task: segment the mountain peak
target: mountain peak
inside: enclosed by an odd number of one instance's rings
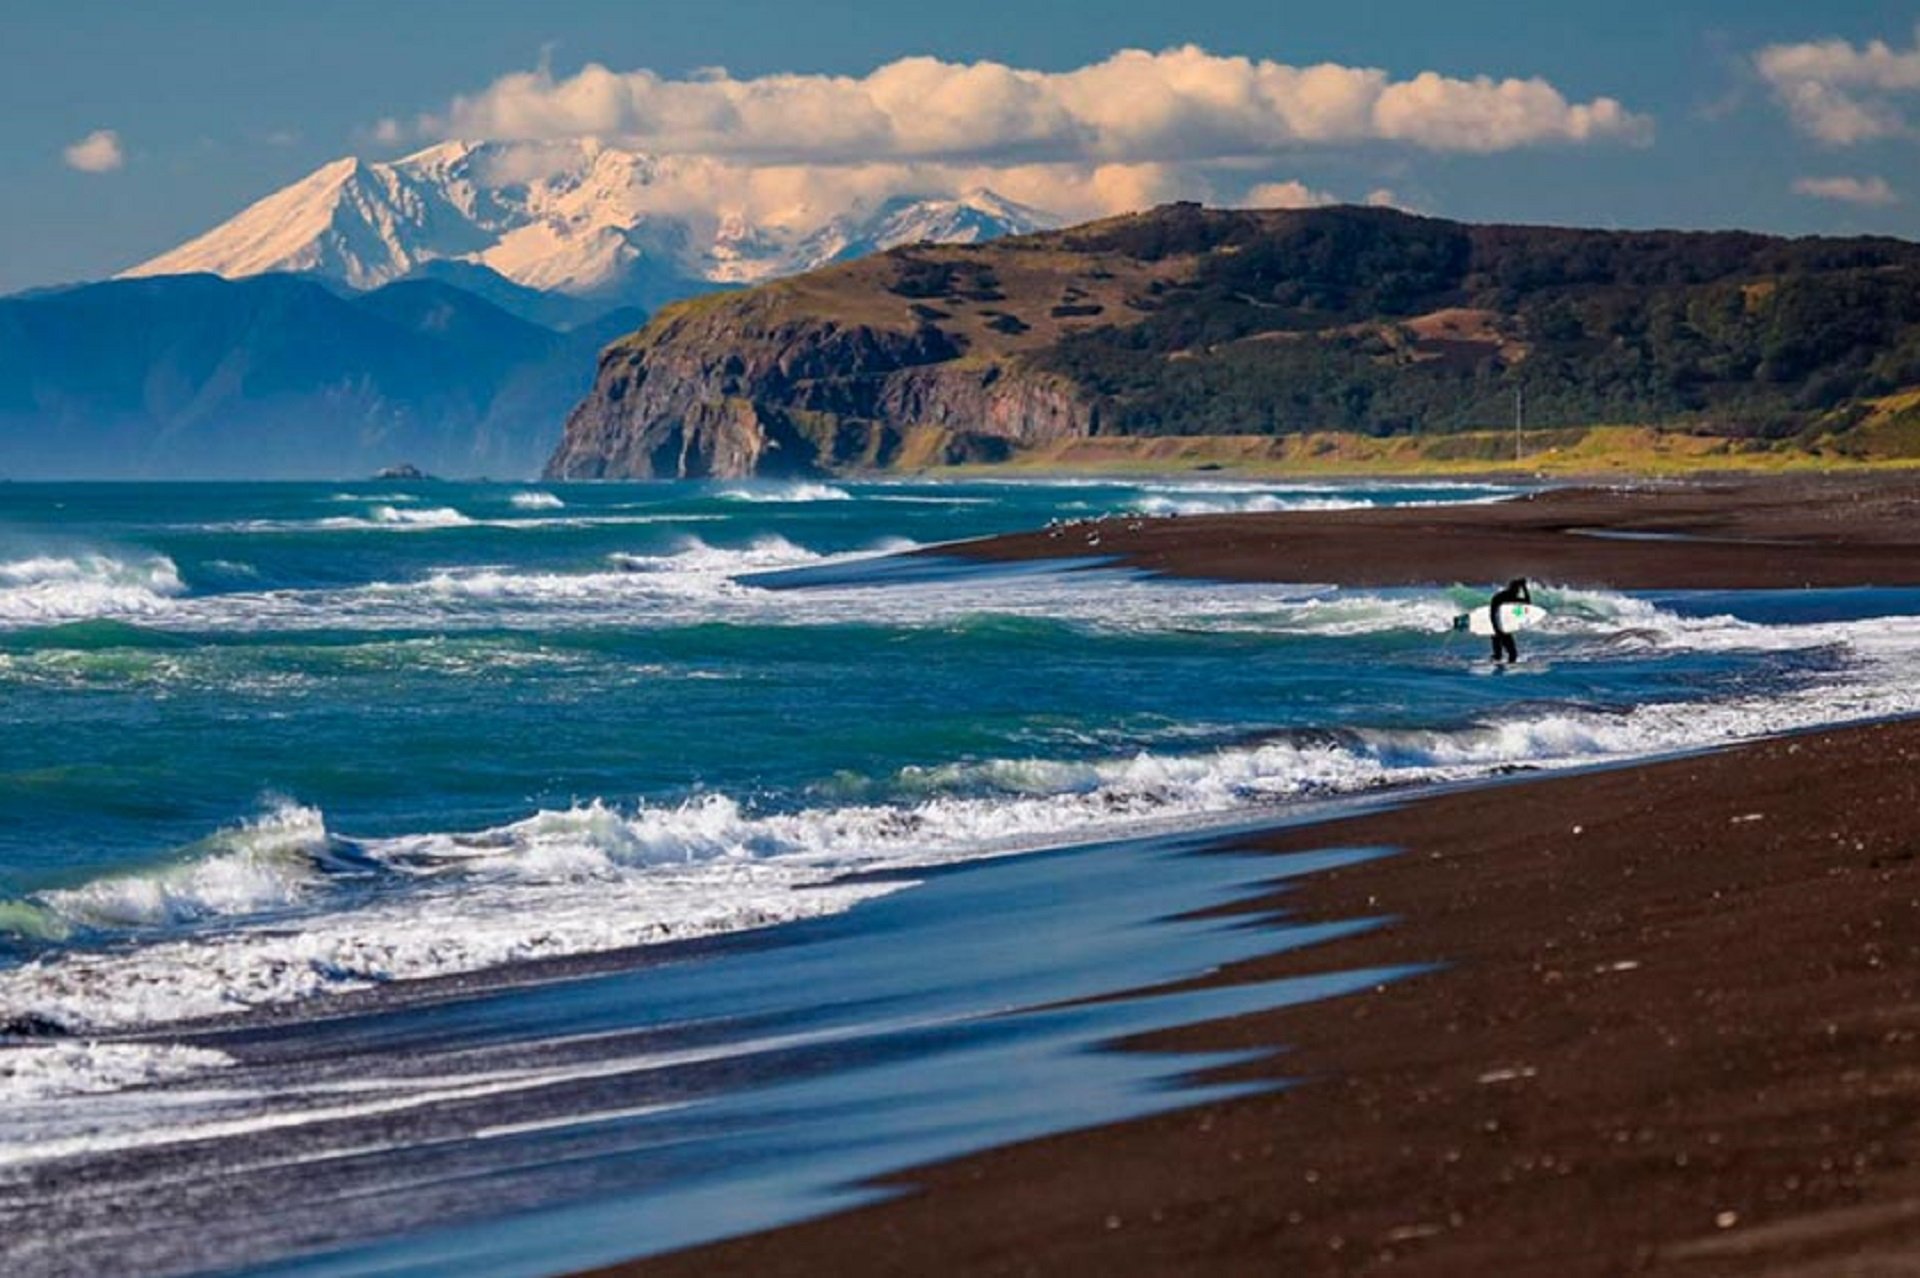
[[[872,207],[820,208],[804,203],[771,215],[735,207],[689,208],[688,190],[705,190],[703,160],[634,153],[592,138],[552,142],[490,142],[445,140],[390,161],[337,160],[255,203],[214,229],[123,273],[136,276],[205,272],[232,278],[275,272],[307,272],[359,289],[377,288],[436,261],[475,263],[527,288],[648,305],[717,285],[757,282],[904,243],[925,241],[973,242],[1055,226],[1058,220],[979,187],[957,195],[901,194]]]

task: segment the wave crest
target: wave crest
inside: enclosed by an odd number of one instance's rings
[[[184,851],[182,861],[158,872],[107,877],[77,887],[42,892],[37,903],[68,924],[89,929],[149,928],[191,922],[218,916],[247,916],[299,904],[321,880],[320,863],[331,843],[321,812],[313,808],[283,802],[256,819],[220,831]]]
[[[715,491],[714,497],[719,500],[756,503],[804,503],[853,500],[852,494],[841,488],[817,482],[797,481],[783,483],[762,481],[751,484],[735,485]]]
[[[0,562],[0,621],[44,624],[112,616],[142,616],[164,611],[170,600],[186,591],[177,566],[169,557],[157,554],[123,556],[93,551],[68,554],[44,554]]]
[[[454,527],[471,525],[474,521],[458,510],[450,507],[426,507],[418,509],[391,505],[381,505],[373,508],[370,516],[374,522],[380,524],[421,527]]]
[[[1513,767],[1557,768],[1716,744],[1816,724],[1920,710],[1920,692],[1903,674],[1918,634],[1875,622],[1883,652],[1862,646],[1868,678],[1731,701],[1654,703],[1622,711],[1559,709],[1441,729],[1309,731],[1208,751],[1084,759],[1002,758],[920,767],[823,789],[815,806],[764,812],[729,794],[702,794],[678,804],[622,806],[596,800],[487,829],[353,840],[330,834],[318,811],[287,805],[208,840],[193,862],[139,880],[109,879],[35,902],[62,915],[129,925],[221,915],[223,928],[121,949],[68,948],[0,974],[0,1005],[78,1026],[114,1027],[172,1021],[506,963],[750,928],[842,910],[903,882],[848,877],[1245,817],[1290,801],[1420,783],[1470,779]],[[325,890],[339,867],[389,878],[391,891],[334,895]],[[299,927],[233,916],[298,908]]]

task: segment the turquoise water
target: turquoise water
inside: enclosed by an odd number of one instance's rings
[[[1272,724],[1270,647],[1256,631],[1207,637],[1117,615],[1104,599],[1058,613],[1043,586],[1010,610],[971,590],[929,591],[896,607],[850,591],[822,599],[754,590],[732,580],[756,569],[1016,529],[1118,509],[1340,501],[1342,494],[1156,493],[1125,487],[736,485],[522,488],[439,485],[8,486],[0,510],[0,677],[8,731],[0,741],[0,889],[14,895],[166,859],[217,830],[286,802],[313,806],[356,836],[472,830],[579,801],[678,803],[695,794],[725,794],[768,811],[816,805],[823,794],[890,796],[903,769],[990,758],[1093,759]],[[1393,500],[1457,499],[1480,489],[1393,492]],[[1182,606],[1203,623],[1209,600]]]
[[[508,1252],[567,1211],[595,1220],[571,1263],[655,1246],[620,1230],[642,1197],[680,1243],[802,1214],[846,1177],[1051,1127],[941,1077],[934,1058],[1002,1050],[987,1013],[1198,971],[1272,938],[1203,928],[1153,945],[1132,929],[1225,887],[1154,854],[1151,836],[1286,816],[1319,799],[1699,747],[1781,729],[1916,709],[1906,673],[1920,644],[1920,595],[1888,590],[1640,595],[1537,587],[1553,620],[1523,637],[1526,661],[1499,674],[1450,622],[1493,583],[1394,591],[1162,581],[1094,562],[993,569],[938,555],[940,542],[1096,516],[1487,500],[1489,488],[1188,482],[607,485],[0,485],[0,1020],[70,1038],[0,1038],[0,1179],[56,1193],[70,1156],[126,1187],[114,1210],[206,1232],[207,1261],[265,1263],[287,1254],[452,1257],[426,1228],[453,1210],[424,1189],[398,1205],[387,1184],[488,1184],[462,1208],[500,1223]],[[305,1159],[379,1138],[406,1155],[339,1155],[339,1202],[284,1246],[234,1223],[233,1241],[154,1186],[183,1184],[168,1122],[219,1168],[239,1156]],[[1114,1063],[1109,1087],[1083,1054],[1102,1034],[1219,1012],[1157,1004],[1039,1028],[1019,1068],[1083,1080],[1087,1106],[1055,1121],[1099,1121],[1172,1101],[1150,1083],[1166,1070]],[[644,1039],[651,1088],[668,1005],[721,1057],[782,1062],[610,1104],[579,1043]],[[842,1086],[846,1069],[897,1100],[846,1160],[820,1157],[778,1099]],[[607,1162],[583,1188],[556,1169],[608,1121],[624,1157],[664,1141],[691,1161]],[[475,1152],[472,1095],[500,1092],[540,1134]],[[673,948],[672,977],[605,955],[719,937],[717,956]],[[1045,945],[1030,954],[1006,933],[1036,891],[1049,903]],[[863,1045],[811,1066],[768,1026]],[[615,970],[527,992],[528,959]],[[390,1124],[427,1077],[435,1120],[397,1143]],[[873,989],[896,955],[924,948],[910,989]],[[380,1089],[383,1099],[350,1113],[318,1098]],[[192,1247],[151,1264],[149,1272],[192,1271]],[[271,1031],[207,1018],[269,1010]],[[510,1067],[574,1092],[501,1082]],[[987,965],[974,926],[1001,928]]]
[[[142,969],[147,1007],[118,1009],[99,980],[85,998],[0,983],[0,1000],[71,1023],[127,1024],[528,957],[720,930],[832,906],[794,894],[844,869],[934,863],[1407,780],[1690,745],[1701,731],[1634,707],[1726,704],[1851,679],[1844,631],[1739,621],[1740,604],[1545,591],[1557,623],[1528,638],[1529,665],[1490,679],[1475,642],[1446,628],[1485,589],[1370,591],[1158,582],[1115,571],[980,571],[940,560],[890,581],[876,555],[1092,515],[1485,500],[1487,488],[1272,486],[1191,483],[505,485],[8,485],[0,495],[0,951],[10,962],[125,949],[275,920],[302,919],[314,949],[272,955],[304,969],[267,978],[243,931],[227,948],[235,969],[169,1003]],[[421,954],[407,911],[417,903],[420,923],[471,929],[470,951]],[[501,915],[536,911],[533,929]]]

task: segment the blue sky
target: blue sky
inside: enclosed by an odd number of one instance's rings
[[[1640,0],[1569,7],[1505,1],[1286,3],[1269,0],[1108,0],[1098,3],[974,0],[958,5],[707,0],[703,3],[501,2],[122,4],[10,0],[0,52],[0,149],[16,170],[0,188],[0,291],[111,274],[204,230],[256,199],[343,154],[388,158],[449,133],[487,127],[535,137],[587,127],[557,105],[576,98],[582,66],[606,67],[608,83],[681,101],[713,66],[747,82],[782,73],[852,77],[862,93],[876,69],[915,55],[1053,74],[1109,65],[1117,50],[1197,46],[1208,55],[1272,64],[1268,79],[1321,63],[1380,71],[1402,93],[1431,71],[1473,112],[1474,77],[1544,82],[1549,94],[1509,139],[1446,131],[1426,111],[1400,112],[1397,125],[1329,130],[1321,137],[1242,117],[1111,123],[1130,102],[1084,104],[1090,89],[1068,76],[1031,110],[1070,105],[1069,118],[1036,144],[1033,120],[981,122],[966,144],[968,164],[1106,164],[1156,175],[1138,190],[1166,194],[1188,181],[1227,201],[1255,188],[1342,199],[1381,198],[1448,217],[1602,225],[1745,226],[1782,232],[1920,234],[1920,69],[1914,5],[1731,0],[1678,5]],[[858,137],[818,156],[840,166],[866,163]],[[508,93],[500,78],[544,66],[551,72]],[[1148,91],[1179,69],[1170,62],[1141,68]],[[1097,92],[1140,98],[1114,70]],[[998,109],[991,91],[960,98],[984,113]],[[885,159],[926,157],[897,139]],[[623,120],[649,118],[648,97]]]

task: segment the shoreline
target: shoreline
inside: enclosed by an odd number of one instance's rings
[[[1378,587],[1505,581],[1516,576],[1557,585],[1635,590],[1732,589],[1920,585],[1920,475],[1879,474],[1720,481],[1627,488],[1559,488],[1483,504],[1155,517],[1121,516],[942,546],[921,553],[999,562],[1099,557],[1114,565],[1177,577]]]
[[[1587,647],[1559,673],[1545,660],[1530,687],[1479,679],[1443,651],[1398,665],[1402,650],[1424,651],[1417,635],[1436,610],[1432,600],[1358,599],[1387,610],[1386,639],[1376,644],[1316,643],[1307,661],[1252,665],[1268,641],[1257,633],[1215,644],[1216,616],[1266,610],[1269,590],[1215,589],[1193,604],[1185,584],[1154,586],[1133,573],[1073,582],[1114,596],[1091,612],[1125,626],[1148,615],[1168,629],[1191,615],[1205,641],[1177,643],[1164,666],[1146,664],[1161,653],[1131,644],[1090,654],[1071,624],[1039,650],[1069,681],[1088,671],[1112,686],[1147,677],[1172,723],[1201,723],[1200,747],[1241,748],[1207,717],[1276,719],[1262,699],[1285,705],[1278,721],[1309,720],[1298,739],[1310,749],[1352,716],[1361,725],[1396,716],[1471,730],[1536,704],[1567,705],[1592,731],[1499,734],[1487,750],[1421,752],[1395,737],[1384,738],[1382,767],[1405,767],[1405,759],[1487,759],[1496,780],[1359,795],[1366,812],[1274,812],[1264,824],[1212,830],[1158,856],[1136,846],[1095,847],[1079,837],[1063,856],[1012,857],[1002,866],[928,875],[920,887],[845,913],[824,912],[763,933],[688,940],[655,952],[593,953],[415,983],[398,981],[348,995],[310,1023],[294,1012],[205,1026],[204,1047],[231,1046],[227,1087],[251,1107],[232,1144],[199,1140],[191,1124],[226,1101],[184,1089],[165,1123],[115,1127],[116,1119],[81,1134],[91,1164],[50,1170],[34,1191],[49,1244],[90,1209],[66,1203],[61,1181],[84,1178],[101,1204],[124,1187],[131,1202],[151,1190],[152,1215],[130,1217],[162,1247],[253,1247],[256,1230],[285,1229],[280,1241],[354,1236],[373,1255],[427,1255],[443,1240],[477,1259],[504,1241],[524,1250],[524,1273],[615,1260],[639,1248],[693,1247],[725,1235],[883,1196],[857,1187],[946,1182],[941,1160],[968,1154],[967,1173],[930,1206],[917,1196],[889,1202],[828,1241],[798,1244],[799,1269],[843,1271],[854,1260],[874,1270],[924,1269],[929,1255],[982,1271],[1135,1267],[1144,1272],[1271,1268],[1277,1242],[1336,1253],[1334,1270],[1487,1224],[1494,1238],[1463,1272],[1503,1269],[1536,1227],[1560,1230],[1563,1251],[1593,1252],[1582,1209],[1557,1225],[1537,1211],[1501,1216],[1512,1178],[1548,1167],[1583,1166],[1565,1152],[1574,1136],[1550,1131],[1557,1143],[1531,1146],[1457,1184],[1433,1213],[1420,1196],[1442,1178],[1408,1152],[1415,1132],[1465,1155],[1460,1136],[1423,1125],[1468,1122],[1485,1095],[1538,1088],[1553,1119],[1566,1107],[1602,1113],[1619,1098],[1559,1087],[1559,1077],[1612,1079],[1605,1054],[1558,1062],[1517,1035],[1539,1029],[1606,1037],[1643,1008],[1598,1006],[1598,1019],[1556,1003],[1570,970],[1562,955],[1599,926],[1568,919],[1589,908],[1610,910],[1615,932],[1623,918],[1705,907],[1708,922],[1689,926],[1669,960],[1593,955],[1581,961],[1622,983],[1642,972],[1711,972],[1725,948],[1706,928],[1731,924],[1730,944],[1784,939],[1798,950],[1821,955],[1823,938],[1792,933],[1804,921],[1790,908],[1776,919],[1724,899],[1726,884],[1708,874],[1667,882],[1649,903],[1640,896],[1661,866],[1648,865],[1635,883],[1612,882],[1620,867],[1657,849],[1676,825],[1696,824],[1678,859],[1758,881],[1772,870],[1747,858],[1749,835],[1774,831],[1770,807],[1753,820],[1755,790],[1777,795],[1794,851],[1849,852],[1822,841],[1838,828],[1826,811],[1873,812],[1872,829],[1903,838],[1912,795],[1912,750],[1859,744],[1864,727],[1817,737],[1819,764],[1808,767],[1796,752],[1766,781],[1750,747],[1731,771],[1698,753],[1650,757],[1645,750],[1678,740],[1703,748],[1738,735],[1819,719],[1855,722],[1898,706],[1920,712],[1906,668],[1893,666],[1887,654],[1913,653],[1912,617],[1876,629],[1856,624],[1889,613],[1920,612],[1919,594],[1895,591],[1773,596],[1724,607],[1715,597],[1660,601],[1681,617],[1730,610],[1809,631],[1783,637],[1787,651],[1809,655],[1778,661],[1686,656],[1717,651],[1720,634],[1680,643],[1678,663],[1655,662],[1653,676],[1601,634],[1601,666],[1586,667]],[[1656,566],[1674,552],[1703,546],[1777,568],[1784,549],[1859,560],[1863,545],[1878,552],[1876,573],[1892,575],[1913,556],[1901,536],[1906,489],[1883,486],[1851,499],[1834,535],[1812,522],[1837,502],[1781,497],[1760,514],[1718,492],[1680,491],[1696,522],[1680,524],[1687,543],[1669,541],[1674,507],[1663,492],[1657,521],[1615,523],[1627,538],[1590,538],[1591,524],[1533,528],[1530,534],[1550,544],[1592,542],[1615,559],[1628,547]],[[1007,705],[1031,711],[1021,670],[1031,651],[990,627],[979,645],[920,647],[895,666],[863,659],[869,649],[851,645],[840,655],[856,681],[845,686],[894,701],[926,673],[945,675],[930,687],[969,692],[960,682],[1004,669]],[[1000,598],[998,584],[1020,572],[937,560],[893,562],[902,569],[985,579],[954,591],[959,608],[1034,607],[1049,617],[1068,563],[1039,563],[1040,590]],[[1094,774],[1129,778],[1084,806],[1064,788],[1073,812],[1133,817],[1158,801],[1168,774],[1150,763],[1144,768]],[[1311,866],[1402,850],[1375,878],[1341,873],[1281,891],[1282,862],[1243,853],[1301,849]],[[1427,538],[1406,534],[1434,513],[1429,508],[1364,512],[1396,533],[1370,543],[1374,555],[1424,554]],[[1313,936],[1374,927],[1380,950],[1342,943],[1291,956],[1270,921],[1306,927]],[[1297,1110],[1239,1110],[1223,1100],[1236,1081],[1288,1090],[1259,1098],[1361,1096],[1342,1111],[1319,1099],[1292,1101]],[[421,937],[439,947],[437,917],[487,920],[486,911],[439,916],[408,906],[396,915],[406,931],[375,924],[359,935]],[[1336,1162],[1351,1158],[1338,1202],[1287,1197],[1302,1154],[1316,1152],[1310,1184],[1336,1183]],[[1627,742],[1610,763],[1567,773],[1533,770],[1545,755],[1560,758],[1569,739],[1575,752]],[[1566,521],[1565,498],[1551,494],[1466,512],[1519,511],[1501,518]],[[480,821],[482,837],[445,836],[462,850],[538,848],[507,827]],[[1613,717],[1681,687],[1675,714],[1642,734],[1636,711],[1616,734]],[[1631,810],[1644,819],[1635,832],[1612,831],[1601,861],[1586,865],[1584,834]],[[784,1173],[792,1186],[855,1186],[850,1193],[812,1197],[810,1209],[776,1211]],[[1289,1017],[1276,1011],[1288,985],[1343,995]],[[643,916],[588,881],[591,909],[630,923]],[[1420,992],[1404,1007],[1372,984],[1415,971]],[[538,895],[501,895],[499,916],[539,919]],[[337,1080],[350,1083],[350,1109],[304,1111]],[[1726,1120],[1725,1126],[1760,1131],[1800,1119],[1798,1111]],[[1224,1125],[1194,1135],[1181,1114],[1146,1124],[1136,1119],[1165,1106]],[[1813,903],[1823,880],[1804,866],[1786,904]],[[1806,1008],[1764,1008],[1747,1019],[1774,1032]],[[765,908],[752,901],[725,917],[770,919],[789,912],[785,895]],[[1883,921],[1850,898],[1816,920]],[[634,678],[636,663],[619,648],[613,686],[657,686]],[[1191,543],[1212,521],[1188,517],[1160,524]],[[1314,707],[1322,694],[1351,698],[1324,730]],[[1546,962],[1562,978],[1544,992],[1517,981]],[[1577,849],[1545,836],[1571,815],[1582,829]],[[762,1236],[773,1252],[831,1220]],[[61,1134],[88,1116],[62,1104],[45,1129]],[[1295,756],[1282,749],[1279,764],[1250,774],[1292,782]],[[1177,1059],[1104,1049],[1112,1044],[1201,1052]],[[1828,673],[1867,692],[1833,701],[1824,695]],[[90,1227],[72,1232],[103,1256],[118,1241]],[[1657,1106],[1653,1120],[1623,1119],[1611,1131],[1653,1130],[1670,1116]],[[717,1169],[705,1211],[728,1208],[701,1224],[702,1166]],[[197,1213],[216,1183],[236,1192],[217,1212]],[[1697,769],[1656,794],[1645,780],[1675,768]],[[1357,773],[1331,768],[1304,774],[1329,788]],[[1155,1227],[1136,1258],[1123,1247],[1143,1221]],[[609,741],[625,744],[633,715],[608,719]],[[1767,988],[1794,989],[1806,983],[1775,965]],[[1815,1001],[1853,1007],[1861,992],[1852,986]],[[573,1230],[588,1216],[603,1226],[591,1248]],[[1382,666],[1377,700],[1371,675],[1356,684],[1357,660]],[[534,1210],[545,1193],[573,1206],[554,1216]],[[1851,1168],[1856,1149],[1828,1148],[1826,1162]],[[1732,1225],[1768,1219],[1763,1211],[1732,1207]],[[434,1236],[398,1229],[401,1221],[449,1226]],[[1699,1012],[1683,1002],[1666,1020],[1691,1026]],[[932,1019],[888,1020],[884,1012],[927,1008]],[[264,1215],[243,1210],[252,1196],[284,1205]],[[1664,622],[1629,642],[1652,645],[1672,629]],[[1740,712],[1714,714],[1723,698],[1697,696],[1725,689]],[[929,1048],[952,1052],[945,1069],[925,1067]],[[737,1263],[743,1269],[779,1268],[761,1252]],[[839,618],[843,610],[795,608],[793,616]],[[1413,857],[1425,878],[1392,878]],[[1290,516],[1288,529],[1325,522],[1321,515]],[[1205,766],[1204,782],[1247,774]],[[999,820],[1001,797],[989,795],[981,814]],[[1030,517],[969,524],[975,529],[1038,521]],[[724,886],[759,884],[733,867]],[[28,1158],[51,1166],[58,1156],[43,1145]],[[990,699],[979,712],[960,702],[965,720],[997,710]],[[205,972],[218,970],[203,950],[189,961]],[[224,1180],[235,1166],[259,1170],[241,1182]],[[1494,966],[1509,984],[1487,986],[1483,970]],[[455,945],[429,956],[439,963],[466,952]],[[589,1160],[595,1170],[590,1183],[570,1180]],[[899,1237],[890,1251],[860,1233]],[[742,1119],[777,1116],[760,1134]],[[1626,1044],[1636,1056],[1659,1056],[1637,1039]],[[864,1144],[870,1157],[850,1162],[843,1151]],[[977,1174],[997,1196],[975,1200]],[[321,805],[301,824],[325,829]],[[810,1160],[806,1177],[790,1171],[792,1159]],[[1545,851],[1547,874],[1524,857]],[[1397,1215],[1409,1203],[1424,1206],[1415,1219]],[[551,753],[537,748],[530,763],[545,767]],[[1879,532],[1855,505],[1878,511]],[[1779,956],[1747,953],[1748,968]],[[1304,689],[1299,705],[1275,687]],[[922,836],[909,820],[904,833],[919,848]],[[1074,1134],[1035,1140],[1041,1133],[1078,1127]],[[803,1041],[767,1031],[806,1029]],[[1430,1083],[1420,1069],[1454,1071]],[[458,1194],[441,1199],[442,1172]],[[216,1223],[231,1227],[223,1240],[206,1231]],[[1213,1218],[1245,1216],[1231,1231]],[[358,1151],[378,1144],[381,1156],[362,1160]],[[1438,1049],[1472,1053],[1437,1062]],[[1857,654],[1863,680],[1846,679]],[[753,1241],[714,1242],[715,1253]],[[1202,1100],[1223,1102],[1215,1109],[1186,1109]],[[476,1067],[489,1081],[469,1092]],[[694,1174],[676,1189],[675,1167]],[[919,1139],[917,1123],[944,1140]],[[1700,1157],[1684,1145],[1663,1154]],[[128,1246],[150,1245],[128,1228]],[[711,1095],[712,1106],[677,1103]],[[1502,1131],[1519,1121],[1496,1113]],[[1780,689],[1797,707],[1763,692]],[[1074,1023],[1089,1031],[1068,1042]],[[1394,1191],[1379,1200],[1376,1180]],[[1594,1166],[1603,1156],[1575,1151]],[[1428,837],[1455,845],[1428,849]],[[1606,781],[1617,772],[1638,782]]]
[[[1345,939],[1229,965],[1192,988],[1382,966],[1443,965],[1363,994],[1198,1025],[1114,1045],[1123,1050],[1256,1052],[1257,1061],[1206,1075],[1207,1081],[1291,1080],[1283,1089],[1014,1145],[883,1178],[901,1197],[780,1229],[595,1271],[599,1274],[906,1273],[938,1255],[942,1272],[1240,1272],[1611,1273],[1663,1268],[1705,1273],[1886,1272],[1920,1263],[1920,1089],[1909,1066],[1920,1029],[1920,844],[1908,817],[1920,800],[1920,719],[1777,737],[1708,754],[1409,798],[1374,811],[1232,839],[1222,850],[1395,846],[1400,854],[1306,877],[1221,911],[1298,923],[1385,916],[1388,925]]]
[[[1920,1266],[1920,1087],[1910,1066],[1920,1013],[1920,718],[1819,729],[1635,764],[1411,795],[1365,813],[1223,841],[1222,850],[1390,846],[1398,854],[1312,875],[1226,911],[1291,924],[1383,916],[1387,924],[1353,937],[1227,966],[1195,987],[1396,965],[1433,969],[1361,995],[1241,1016],[1113,1044],[1114,1050],[1247,1052],[1253,1061],[1203,1078],[1288,1084],[1273,1091],[1004,1147],[883,1177],[891,1199],[807,1222],[593,1271],[596,1276],[858,1273],[948,1272],[1606,1274],[1652,1270],[1715,1274],[1904,1272]],[[1852,475],[1550,491],[1480,506],[1095,520],[926,552],[987,560],[1088,559],[1182,577],[1394,586],[1527,577],[1622,590],[1920,585],[1920,480]]]

